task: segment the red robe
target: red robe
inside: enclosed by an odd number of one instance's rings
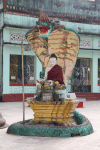
[[[64,84],[63,80],[63,76],[62,69],[59,65],[55,65],[49,72],[48,70],[47,80],[49,80],[58,81],[60,84]]]

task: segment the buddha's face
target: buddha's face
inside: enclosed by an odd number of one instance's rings
[[[50,66],[52,67],[56,65],[57,63],[57,59],[54,57],[53,57],[49,59]]]

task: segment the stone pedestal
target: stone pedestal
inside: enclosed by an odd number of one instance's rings
[[[31,101],[27,101],[27,102],[30,106],[34,112],[35,113],[34,116],[34,120],[38,121],[47,122],[53,122],[51,121],[60,122],[64,122],[67,124],[65,125],[73,124],[75,122],[74,117],[74,113],[75,109],[77,106],[79,101],[73,100],[69,98],[70,99],[66,99],[66,101],[62,102],[45,102],[33,101],[35,100]]]

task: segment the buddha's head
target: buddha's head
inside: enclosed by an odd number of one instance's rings
[[[51,67],[55,66],[57,63],[57,56],[55,54],[51,54],[50,59],[49,57],[49,62]]]

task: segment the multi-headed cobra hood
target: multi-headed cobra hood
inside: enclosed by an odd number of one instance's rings
[[[72,29],[66,27],[62,25],[58,25],[54,22],[50,21],[47,15],[42,13],[42,11],[40,11],[40,16],[38,22],[36,22],[36,26],[30,31],[26,34],[26,37],[28,41],[31,46],[44,67],[50,66],[49,61],[49,57],[50,57],[52,53],[56,54],[58,62],[58,65],[62,67],[63,71],[64,80],[65,84],[66,85],[69,79],[70,78],[76,62],[78,53],[79,51],[79,47],[80,39],[78,33]]]

